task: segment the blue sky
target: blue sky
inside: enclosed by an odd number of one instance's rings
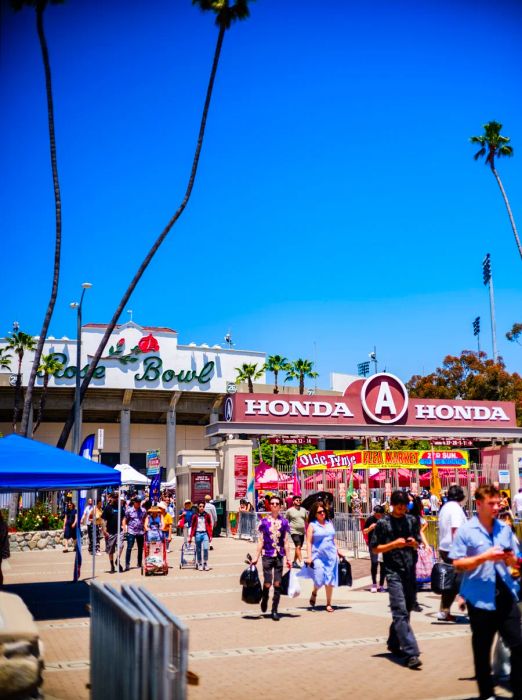
[[[510,371],[522,371],[522,348],[505,341],[505,332],[522,317],[521,263],[498,187],[487,167],[472,160],[474,149],[467,140],[492,118],[503,123],[516,155],[497,164],[521,230],[522,220],[522,98],[520,84],[522,7],[515,0],[481,1],[314,2],[284,3],[262,0],[251,5],[251,19],[231,28],[225,38],[198,176],[191,202],[141,281],[129,305],[141,325],[168,325],[180,331],[180,342],[218,343],[229,329],[238,347],[318,360],[319,385],[327,387],[329,371],[352,372],[376,344],[381,366],[405,378],[435,369],[445,354],[475,347],[471,321],[482,316],[482,346],[491,353],[488,295],[482,284],[481,260],[490,251],[496,292],[498,345]],[[75,320],[69,306],[84,279],[94,284],[85,301],[84,321],[107,322],[136,267],[177,206],[185,190],[217,33],[212,17],[199,12],[188,0],[71,1],[47,8],[45,21],[53,72],[59,165],[63,203],[63,260],[59,296],[49,335],[74,337]],[[44,81],[32,10],[13,15],[3,3],[1,30],[0,136],[3,167],[0,172],[0,210],[5,272],[1,280],[0,330],[3,335],[17,319],[24,331],[38,334],[47,303],[54,241],[54,212],[49,164]]]

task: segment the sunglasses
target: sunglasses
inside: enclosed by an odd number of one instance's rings
[[[317,515],[321,514],[325,514],[325,511],[323,510],[317,510],[316,513]]]
[[[281,504],[277,502],[272,502],[271,501],[270,506],[280,507]]]

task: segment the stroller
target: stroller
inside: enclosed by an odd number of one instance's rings
[[[189,544],[186,542],[181,545],[181,551],[179,569],[188,568],[197,568],[196,548],[195,544]]]
[[[167,551],[166,542],[159,527],[160,522],[152,508],[149,512],[150,521],[154,526],[146,531],[144,541],[143,563],[142,568],[142,575],[148,576],[156,574],[167,575],[169,570],[167,559]]]

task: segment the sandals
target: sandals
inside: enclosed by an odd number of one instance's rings
[[[326,607],[326,611],[329,613],[333,613],[334,612],[334,608],[330,605],[327,605]]]
[[[309,602],[311,607],[314,608],[315,608],[317,597],[317,592],[312,592]]]

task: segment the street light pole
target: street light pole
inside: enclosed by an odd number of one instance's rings
[[[82,322],[82,307],[85,291],[93,286],[91,283],[86,282],[82,284],[82,292],[79,303],[75,302],[70,304],[70,307],[77,310],[77,336],[76,359],[75,395],[74,406],[73,450],[73,454],[79,454],[81,434],[80,415],[80,411],[81,407],[80,403],[81,367],[81,346],[82,340],[81,336]]]
[[[489,285],[490,314],[491,318],[491,328],[492,338],[493,358],[495,363],[498,363],[498,356],[496,336],[495,303],[494,305],[494,291],[491,266],[491,257],[489,253],[487,253],[482,263],[483,269],[483,279],[484,285]]]

